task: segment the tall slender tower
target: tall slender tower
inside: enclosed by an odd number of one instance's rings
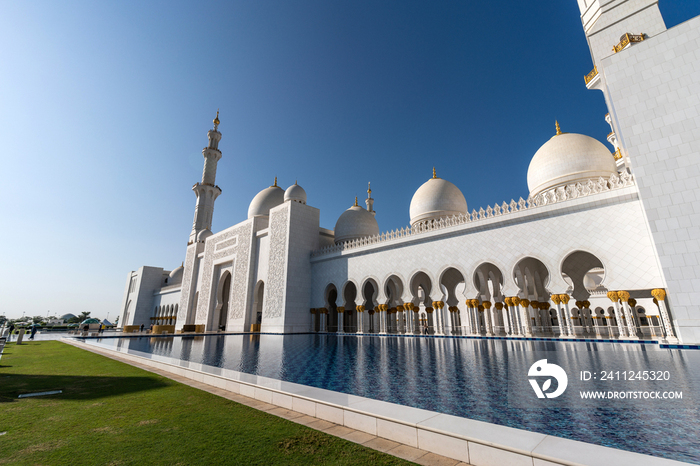
[[[188,244],[192,244],[196,242],[203,242],[205,238],[211,234],[211,229],[215,199],[223,192],[215,183],[217,164],[222,157],[222,153],[218,148],[218,144],[222,136],[218,129],[220,122],[218,117],[219,113],[217,110],[217,116],[213,121],[214,125],[213,129],[208,131],[209,145],[203,149],[202,153],[205,160],[201,183],[196,183],[192,188],[197,197],[193,225]]]

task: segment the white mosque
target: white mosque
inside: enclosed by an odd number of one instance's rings
[[[319,227],[319,210],[308,204],[305,190],[296,183],[285,190],[275,182],[252,197],[246,219],[219,232],[211,232],[215,200],[222,192],[215,182],[217,165],[221,158],[218,112],[208,136],[202,180],[192,187],[197,197],[193,224],[183,265],[172,271],[146,266],[129,273],[119,321],[126,332],[153,325],[153,332],[322,332],[413,335],[464,335],[524,338],[652,339],[672,343],[700,342],[700,209],[700,65],[700,16],[667,30],[655,0],[577,0],[595,66],[585,78],[586,87],[603,91],[609,112],[605,117],[612,130],[607,139],[613,150],[589,136],[561,131],[560,125],[533,156],[527,174],[529,192],[525,198],[470,210],[462,191],[434,170],[409,203],[410,226],[389,232],[379,232],[370,189],[362,207],[357,201],[338,218],[333,231]]]

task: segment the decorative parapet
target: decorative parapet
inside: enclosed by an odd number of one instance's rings
[[[622,50],[630,44],[632,43],[644,41],[644,34],[634,35],[635,34],[625,33],[621,38],[620,42],[616,45],[612,49],[615,54]]]
[[[584,75],[585,84],[588,85],[598,74],[597,66],[594,66],[593,70],[585,76]]]
[[[326,247],[312,252],[311,256],[315,257],[333,253],[386,242],[422,234],[429,232],[480,221],[562,202],[635,185],[632,175],[625,171],[619,174],[613,174],[607,179],[600,177],[597,181],[590,180],[586,183],[578,183],[564,186],[538,194],[525,200],[521,197],[517,203],[514,199],[509,203],[496,204],[492,207],[488,206],[486,210],[481,207],[479,211],[473,210],[471,214],[467,213],[443,218],[429,222],[421,223],[372,236],[357,239]]]

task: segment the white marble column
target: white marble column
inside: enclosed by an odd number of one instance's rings
[[[486,336],[493,336],[493,332],[491,314],[490,310],[492,305],[491,301],[483,301],[481,304],[483,308],[483,314],[486,330]]]
[[[627,329],[628,334],[628,338],[633,339],[638,339],[636,326],[635,321],[628,304],[629,298],[629,293],[626,291],[618,291],[617,293],[619,298],[626,317]]]
[[[555,304],[557,309],[557,317],[559,329],[560,335],[559,333],[560,338],[564,338],[566,336],[567,332],[565,329],[566,320],[566,316],[562,309],[561,302],[559,295],[552,295],[551,298]]]
[[[525,337],[530,337],[533,335],[532,331],[532,327],[529,309],[530,301],[526,299],[519,299],[519,303],[521,308],[521,314],[520,314],[524,332]]]
[[[357,307],[356,305],[357,319],[357,328],[356,333],[359,334],[364,333],[364,314],[365,306],[359,305]]]
[[[386,316],[385,312],[387,308],[387,304],[381,304],[377,306],[377,312],[379,320],[379,333],[382,334],[386,334],[386,321],[385,316]]]
[[[674,342],[678,341],[673,328],[669,313],[666,308],[665,303],[666,291],[663,289],[654,289],[651,293],[658,307],[659,307],[660,315],[664,328],[666,335],[666,339],[670,341]]]
[[[337,328],[337,333],[341,333],[340,334],[344,333],[344,315],[345,307],[340,306],[342,307],[337,307],[337,319],[338,323]]]

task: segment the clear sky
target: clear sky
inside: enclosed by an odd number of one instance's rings
[[[250,200],[277,177],[283,189],[297,181],[308,193],[308,204],[321,209],[321,227],[333,229],[339,215],[365,194],[370,180],[381,232],[408,225],[410,198],[436,167],[437,175],[456,184],[464,193],[470,210],[527,196],[526,172],[531,157],[554,133],[554,120],[559,120],[563,131],[587,134],[604,142],[609,130],[602,93],[585,89],[583,76],[593,68],[575,0],[405,1],[328,0],[187,2],[166,1],[74,2],[0,1],[0,183],[3,249],[0,271],[0,315],[15,317],[91,311],[94,316],[113,319],[118,315],[128,272],[144,265],[175,268],[183,261],[196,201],[190,187],[201,178],[206,133],[219,107],[222,137],[217,182],[224,192],[216,202],[213,231],[219,231],[245,219]],[[697,0],[660,0],[660,7],[669,28],[700,13]]]

